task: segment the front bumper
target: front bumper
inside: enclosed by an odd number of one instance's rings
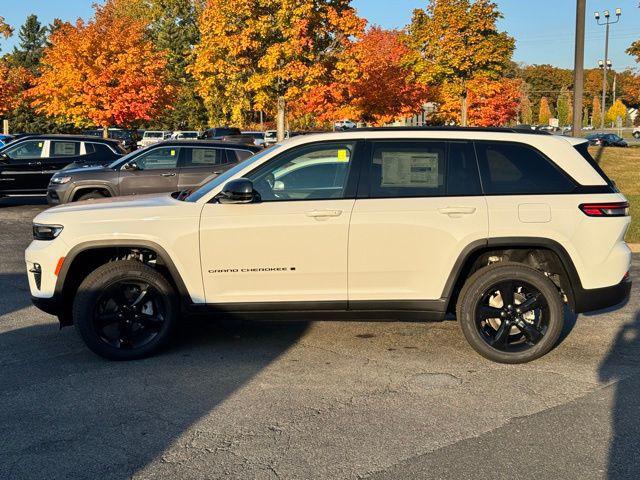
[[[35,306],[42,311],[51,315],[58,316],[61,312],[61,303],[56,296],[49,298],[41,298],[31,295],[31,300],[34,305]]]
[[[573,309],[575,313],[583,313],[612,307],[623,304],[629,299],[632,283],[628,276],[618,284],[612,286],[595,289],[585,289],[579,288],[574,291],[574,307]]]

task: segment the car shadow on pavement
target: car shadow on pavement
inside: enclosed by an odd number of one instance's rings
[[[28,280],[25,273],[0,273],[0,317],[14,312],[31,305],[29,290]]]
[[[640,312],[637,312],[634,319],[621,327],[607,355],[600,365],[599,372],[599,381],[604,382],[615,382],[612,387],[615,391],[612,409],[612,431],[609,450],[607,474],[609,479],[640,479],[640,376],[637,372],[637,368],[640,363]]]
[[[47,201],[45,196],[34,196],[32,197],[12,197],[4,198],[0,197],[0,209],[4,208],[20,206],[47,206]]]
[[[198,441],[201,432],[194,425],[212,412],[282,355],[304,335],[308,323],[219,323],[188,321],[169,351],[145,360],[128,362],[111,362],[95,356],[86,349],[72,328],[59,331],[53,323],[32,326],[0,334],[0,420],[0,478],[78,478],[127,479],[155,460],[170,472],[184,471],[162,455],[183,435],[187,440],[189,449],[202,449],[202,454],[230,447],[225,434],[232,427],[218,424],[207,430],[207,437]],[[254,401],[260,403],[259,386]]]

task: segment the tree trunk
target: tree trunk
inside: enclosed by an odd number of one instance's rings
[[[468,123],[467,118],[467,93],[468,92],[464,91],[460,98],[461,106],[461,126],[466,127]]]
[[[108,126],[103,126],[103,138],[107,139],[108,138],[109,138]]]
[[[277,101],[277,139],[279,143],[285,139],[285,133],[286,105],[284,97],[280,96]]]

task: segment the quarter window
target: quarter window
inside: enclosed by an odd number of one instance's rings
[[[74,156],[79,155],[80,146],[80,142],[58,141],[52,141],[50,148],[50,157],[61,157]]]
[[[187,148],[184,152],[184,167],[203,167],[216,165],[225,163],[225,152],[219,149],[205,148]]]
[[[277,158],[247,176],[254,184],[254,188],[261,196],[263,201],[306,200],[318,200],[343,198],[353,154],[353,143],[324,143],[302,148]]]
[[[534,148],[523,144],[507,143],[477,142],[476,145],[484,192],[488,194],[550,194],[571,193],[575,188],[575,183],[550,161]]]

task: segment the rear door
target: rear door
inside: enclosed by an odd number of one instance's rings
[[[43,173],[40,187],[45,190],[49,183],[50,178],[58,171],[71,163],[78,161],[81,157],[80,153],[81,145],[81,141],[69,140],[49,140],[49,146],[48,155],[42,159]]]
[[[368,168],[361,179],[350,225],[348,256],[349,271],[348,280],[350,309],[389,308],[388,301],[394,301],[392,308],[405,308],[413,310],[429,310],[442,297],[445,285],[456,261],[464,248],[475,240],[486,239],[488,232],[488,218],[486,202],[482,195],[473,143],[464,141],[418,140],[404,141],[371,141]]]
[[[43,180],[42,165],[42,156],[46,150],[46,141],[41,139],[34,139],[32,140],[25,140],[8,146],[3,152],[6,155],[0,159],[0,191],[4,193],[20,193],[24,194],[35,193],[40,193],[45,190],[49,179]]]
[[[152,148],[152,149],[132,159],[131,162],[135,162],[138,168],[137,170],[128,170],[122,165],[119,177],[119,195],[137,195],[164,192],[171,192],[177,190],[179,168],[178,167],[178,161],[180,153],[180,147],[171,146]]]
[[[237,163],[232,151],[228,151],[225,149],[209,147],[183,147],[181,149],[179,178],[177,190],[190,189],[200,185],[216,177],[230,168]]]

